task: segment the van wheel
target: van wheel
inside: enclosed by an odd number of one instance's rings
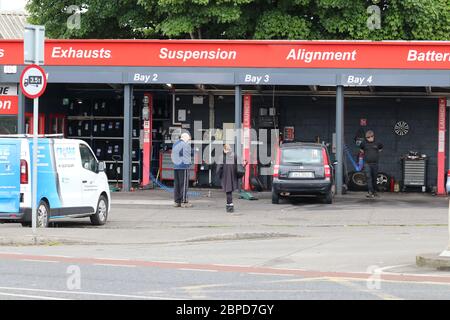
[[[279,204],[279,194],[273,191],[272,192],[272,204]]]
[[[50,213],[49,208],[46,202],[41,200],[38,206],[36,217],[36,227],[39,228],[47,228],[49,225],[49,217]]]
[[[90,216],[91,223],[94,225],[103,225],[106,223],[108,216],[108,201],[106,197],[102,195],[99,199],[96,213],[95,214]]]

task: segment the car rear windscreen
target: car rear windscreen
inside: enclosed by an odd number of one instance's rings
[[[318,148],[313,148],[303,147],[301,148],[288,148],[282,149],[281,160],[282,164],[287,164],[308,165],[319,165],[323,163],[322,154],[322,150]]]

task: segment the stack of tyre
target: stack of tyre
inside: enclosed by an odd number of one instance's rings
[[[349,177],[348,186],[349,190],[354,191],[368,191],[367,180],[364,171],[359,172],[353,172],[349,173]],[[378,191],[383,192],[389,191],[389,186],[390,176],[385,173],[379,172],[377,177],[377,181]]]

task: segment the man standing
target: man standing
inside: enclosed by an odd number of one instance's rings
[[[189,172],[191,165],[191,160],[192,150],[190,144],[191,136],[187,133],[182,133],[180,139],[174,143],[171,156],[174,164],[174,207],[179,207],[188,208],[193,206],[188,202],[187,195],[189,183]]]
[[[370,130],[365,133],[366,140],[361,143],[360,148],[361,152],[364,157],[364,169],[367,180],[368,187],[368,191],[367,198],[373,198],[378,195],[377,192],[377,179],[378,171],[379,153],[383,150],[383,145],[375,141],[374,131]]]

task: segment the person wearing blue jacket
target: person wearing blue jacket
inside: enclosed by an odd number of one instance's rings
[[[187,195],[189,184],[189,172],[191,165],[191,159],[193,151],[190,144],[191,136],[187,133],[182,133],[179,140],[174,143],[172,150],[172,160],[174,164],[174,207],[179,207],[188,208],[193,206],[188,201]]]

